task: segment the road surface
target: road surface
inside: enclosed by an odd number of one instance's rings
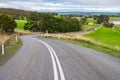
[[[41,38],[34,35],[32,36],[22,36],[21,38],[23,41],[23,45],[21,49],[6,63],[2,66],[0,68],[0,80],[120,80],[120,59],[98,52],[91,49],[76,45],[65,42],[54,40]]]

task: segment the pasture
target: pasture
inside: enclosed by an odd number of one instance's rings
[[[107,28],[103,26],[104,27],[102,27],[94,32],[89,34],[86,34],[85,36],[94,40],[101,43],[114,47],[119,47],[120,49],[120,27],[115,27],[114,29],[110,28]]]
[[[17,24],[17,27],[14,29],[20,30],[24,30],[24,26],[26,22],[27,24],[27,21],[25,20],[15,20]]]

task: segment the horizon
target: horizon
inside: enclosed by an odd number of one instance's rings
[[[60,1],[55,0],[51,1],[53,0],[25,0],[27,1],[21,0],[16,0],[10,1],[12,0],[3,0],[5,1],[0,0],[0,8],[12,8],[26,10],[31,11],[46,12],[120,12],[120,4],[119,6],[120,1],[119,0],[113,1],[115,0],[103,0],[105,1],[97,0],[98,1],[94,0],[80,0],[82,1],[76,0],[67,0],[69,1],[59,0]]]
[[[46,12],[50,13],[48,12],[53,13],[120,13],[120,12],[106,12],[94,11],[89,12],[87,11],[58,11],[60,12],[56,11],[40,11],[28,10],[16,8],[8,8],[0,7],[2,10],[2,8],[5,9],[9,9],[22,10],[27,11],[40,12],[44,12],[48,13]]]

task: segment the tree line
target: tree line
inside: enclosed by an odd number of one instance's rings
[[[81,30],[81,24],[79,20],[77,19],[66,17],[56,17],[51,14],[47,13],[40,13],[32,12],[29,17],[28,20],[29,21],[25,24],[24,29],[27,30],[34,31],[38,31],[45,32],[47,30],[49,32],[70,32],[77,31]]]
[[[36,32],[41,31],[41,32],[45,32],[47,30],[49,32],[69,32],[80,31],[82,29],[82,25],[84,25],[86,23],[87,19],[87,17],[83,17],[80,22],[78,19],[66,16],[54,16],[58,14],[54,13],[42,13],[34,12],[30,12],[27,19],[27,22],[24,27],[25,30],[28,30]],[[0,14],[0,31],[3,32],[13,33],[15,28],[17,25],[15,21],[13,20],[15,19],[14,16],[10,15],[12,16],[4,14]],[[89,16],[94,18],[93,19],[97,20],[97,22],[98,24],[103,23],[105,23],[103,24],[107,27],[113,27],[114,25],[114,24],[109,22],[109,16],[103,15],[98,16],[94,15],[95,16]],[[8,9],[7,13],[11,12],[13,11],[9,11]],[[21,14],[19,13],[18,13],[19,15]]]
[[[104,23],[102,24],[106,27],[110,27],[111,29],[114,25],[115,24],[111,23],[110,24],[109,17],[108,15],[94,15],[92,16],[87,16],[89,17],[86,16],[82,17],[81,20],[81,24],[83,25],[87,23],[87,19],[90,18],[92,18],[97,21],[95,22],[98,24]]]
[[[98,16],[97,22],[98,24],[103,23],[105,27],[110,27],[110,28],[114,27],[114,23],[110,23],[109,18],[109,16],[105,15],[102,15]]]

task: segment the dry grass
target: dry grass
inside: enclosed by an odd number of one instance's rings
[[[4,33],[0,33],[0,44],[1,46],[2,42],[5,42],[12,36]]]
[[[22,30],[15,30],[15,33],[22,35],[31,35],[38,34],[42,34],[42,32],[32,32],[28,31],[24,30],[26,31]]]
[[[22,31],[19,30],[18,32],[17,29],[13,35],[16,34],[25,35],[40,34],[42,33],[40,32],[36,32],[24,31],[20,30]],[[1,46],[2,42],[6,42],[12,35],[9,35],[4,33],[0,33],[0,44]]]

